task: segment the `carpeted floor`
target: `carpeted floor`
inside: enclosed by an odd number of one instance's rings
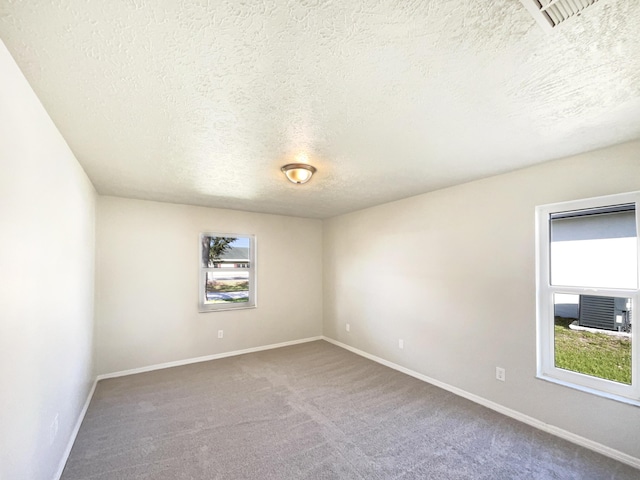
[[[518,422],[445,391],[321,341],[103,381],[99,383],[61,479],[66,480],[293,479],[639,479],[640,471]]]

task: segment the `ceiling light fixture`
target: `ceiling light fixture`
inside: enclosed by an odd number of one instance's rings
[[[314,173],[316,172],[316,168],[311,165],[306,164],[302,163],[293,163],[282,166],[281,170],[286,176],[289,181],[296,184],[303,184],[309,181]]]

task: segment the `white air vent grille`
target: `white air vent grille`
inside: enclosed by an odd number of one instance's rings
[[[523,4],[540,24],[546,29],[553,29],[570,18],[580,14],[583,10],[599,1],[597,0],[520,0]]]

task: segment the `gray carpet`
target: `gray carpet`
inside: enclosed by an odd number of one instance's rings
[[[639,479],[640,471],[545,433],[435,387],[321,341],[284,348],[108,380],[100,381],[61,479],[65,480],[196,479],[563,479]]]

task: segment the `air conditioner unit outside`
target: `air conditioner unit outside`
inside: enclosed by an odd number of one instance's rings
[[[616,297],[609,297],[585,295],[580,295],[579,306],[579,314],[578,325],[584,327],[594,328],[614,331],[629,332],[631,324],[631,310],[628,299]]]

